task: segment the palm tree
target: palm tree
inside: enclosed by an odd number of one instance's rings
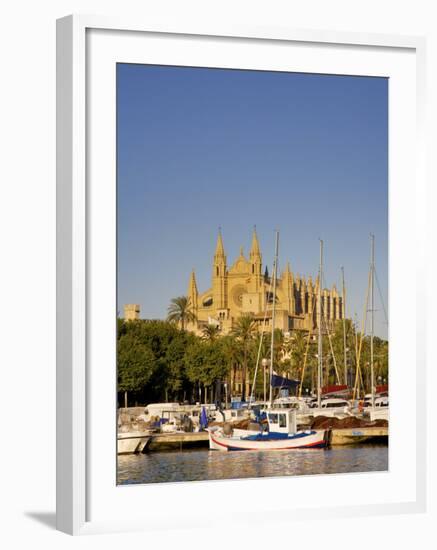
[[[279,370],[282,359],[285,352],[284,348],[285,342],[284,334],[281,329],[275,327],[274,334],[274,360],[273,358],[274,364]]]
[[[170,304],[168,308],[168,313],[167,320],[179,324],[184,332],[186,323],[194,322],[196,320],[196,316],[192,310],[189,298],[185,296],[181,296],[172,299]]]
[[[218,337],[220,334],[220,327],[221,326],[217,325],[208,324],[203,328],[202,335],[203,339],[212,342],[216,341]]]
[[[308,339],[310,335],[301,331],[295,331],[291,337],[287,344],[287,352],[289,356],[289,366],[288,373],[293,378],[299,379],[303,383],[302,376],[304,373],[307,384],[311,384],[311,374],[312,370],[310,364],[311,354],[309,346],[312,343]],[[302,372],[305,365],[305,373]]]
[[[251,344],[252,344],[254,335],[257,329],[256,323],[251,315],[242,315],[238,320],[232,331],[232,333],[235,338],[242,346],[243,355],[242,362],[242,401],[245,401],[246,395],[246,382],[248,362],[248,357]]]

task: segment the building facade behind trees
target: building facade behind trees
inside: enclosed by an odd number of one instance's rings
[[[273,298],[276,300],[275,328],[279,328],[285,333],[297,330],[307,332],[317,330],[320,321],[318,311],[319,277],[314,282],[311,276],[307,277],[293,274],[288,262],[282,273],[278,273],[276,297],[272,295],[272,278],[262,263],[262,257],[257,234],[254,228],[249,258],[245,257],[242,247],[239,255],[231,266],[228,266],[222,235],[219,230],[215,252],[213,258],[211,288],[199,293],[194,270],[190,276],[187,295],[196,321],[188,325],[187,329],[200,334],[207,324],[220,325],[222,335],[229,333],[240,315],[252,315],[255,321],[262,327],[267,305],[266,330],[271,330]],[[322,331],[332,330],[336,321],[344,318],[343,298],[334,284],[330,289],[321,288],[322,314],[325,320],[322,324]]]

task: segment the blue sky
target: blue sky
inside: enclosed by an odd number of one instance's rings
[[[271,271],[275,228],[280,229],[280,269],[289,260],[294,272],[315,277],[318,269],[319,237],[325,241],[325,283],[330,287],[334,283],[341,289],[341,269],[344,265],[348,298],[348,315],[361,320],[367,283],[370,250],[369,233],[376,236],[376,268],[384,302],[387,308],[388,234],[388,81],[384,78],[117,64],[118,261],[118,306],[121,312],[124,303],[139,303],[143,318],[165,318],[170,299],[186,293],[191,269],[195,269],[199,291],[210,287],[212,259],[219,225],[222,232],[229,265],[238,256],[240,245],[248,253],[253,225],[257,226],[264,261]],[[387,337],[387,326],[378,294],[376,300],[375,332],[382,337]]]

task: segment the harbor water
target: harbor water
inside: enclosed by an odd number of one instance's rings
[[[379,471],[388,471],[388,444],[364,444],[360,445],[335,447],[327,449],[296,449],[288,451],[268,452],[223,452],[204,450],[192,450],[161,452],[133,455],[123,455],[118,457],[118,484],[143,484],[150,483],[270,477]]]

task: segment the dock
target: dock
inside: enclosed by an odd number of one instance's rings
[[[153,434],[147,447],[147,451],[155,451],[171,449],[177,449],[181,450],[196,447],[209,447],[209,437],[208,432],[204,431],[200,432],[177,432]]]
[[[351,445],[361,443],[385,443],[388,439],[389,431],[388,427],[358,427],[356,428],[335,428],[331,429],[330,438],[330,445],[336,446],[347,445]]]

